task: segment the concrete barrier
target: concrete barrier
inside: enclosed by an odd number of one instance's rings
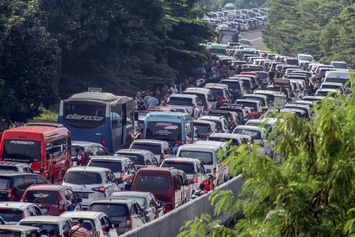
[[[120,236],[129,237],[142,237],[146,236],[163,237],[172,237],[176,236],[179,232],[180,228],[184,225],[186,221],[191,220],[200,215],[204,213],[207,213],[213,216],[213,207],[208,199],[211,194],[212,193],[208,193],[181,206],[168,213],[157,219],[147,224],[140,228],[135,229],[128,232]],[[238,194],[242,186],[242,181],[241,176],[237,176],[220,186],[215,189],[218,190],[223,190],[230,189],[234,193]],[[218,217],[224,221],[226,221],[222,215]]]

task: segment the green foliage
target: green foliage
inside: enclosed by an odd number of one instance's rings
[[[266,1],[267,0],[200,0],[199,3],[200,6],[206,9],[211,10],[221,10],[227,3],[231,3],[235,4],[238,9],[243,8],[247,8],[260,7],[264,5]]]
[[[345,60],[353,69],[355,66],[354,28],[355,22],[355,2],[344,0],[340,1],[326,0],[298,0],[294,1],[284,0],[268,0],[267,4],[269,15],[269,20],[264,29],[264,40],[268,48],[275,52],[287,55],[294,55],[300,52],[312,54],[323,62],[328,62],[332,60]]]
[[[48,109],[41,108],[41,112],[39,116],[35,117],[32,120],[31,118],[31,122],[44,122],[57,123],[58,121],[58,113],[52,111]]]
[[[227,161],[230,169],[235,174],[241,174],[246,179],[238,198],[230,191],[217,192],[210,196],[215,209],[215,214],[225,213],[229,215],[243,211],[243,218],[233,227],[227,227],[220,225],[210,217],[197,218],[184,226],[179,236],[200,236],[188,230],[199,225],[199,232],[207,233],[207,236],[338,236],[354,236],[355,230],[354,224],[355,220],[354,204],[355,200],[355,132],[355,89],[351,95],[345,96],[333,100],[327,99],[314,110],[314,116],[309,120],[298,118],[290,114],[284,114],[273,131],[271,137],[277,137],[274,151],[284,155],[286,159],[283,163],[278,164],[273,160],[260,154],[259,147],[251,145],[245,145],[238,148],[233,147]],[[204,223],[204,230],[201,223]]]

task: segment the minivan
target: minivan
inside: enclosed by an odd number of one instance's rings
[[[190,200],[191,196],[191,190],[188,184],[188,180],[184,180],[183,171],[178,170],[173,168],[151,167],[147,167],[145,168],[141,168],[137,173],[132,183],[131,190],[134,191],[139,191],[150,192],[154,194],[161,202],[165,208],[166,212],[170,211],[182,205]]]

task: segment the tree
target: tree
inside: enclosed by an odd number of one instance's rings
[[[179,236],[202,236],[190,230],[199,229],[199,233],[209,233],[204,236],[328,236],[354,236],[355,232],[354,222],[355,184],[355,119],[355,89],[351,95],[343,96],[334,100],[326,99],[314,110],[314,114],[310,120],[301,119],[290,114],[283,114],[283,119],[278,122],[270,138],[276,140],[275,151],[285,155],[286,160],[282,164],[278,164],[273,160],[260,154],[256,146],[246,145],[239,148],[234,147],[227,160],[230,169],[235,174],[241,174],[246,178],[238,199],[230,191],[216,192],[211,196],[211,200],[215,207],[215,212],[233,216],[241,210],[244,216],[234,227],[228,228],[211,221],[211,217],[205,216],[197,219],[183,227]]]
[[[51,37],[42,25],[38,17],[38,10],[34,2],[30,2],[18,0],[14,1],[10,0],[1,0],[0,3],[0,99],[0,114],[1,118],[11,121],[19,121],[24,122],[40,113],[40,107],[46,107],[53,103],[55,96],[55,91],[53,87],[53,81],[55,80],[56,72],[57,45],[55,40]]]

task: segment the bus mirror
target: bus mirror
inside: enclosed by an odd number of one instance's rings
[[[134,112],[134,120],[137,121],[139,120],[139,116],[138,112]]]

